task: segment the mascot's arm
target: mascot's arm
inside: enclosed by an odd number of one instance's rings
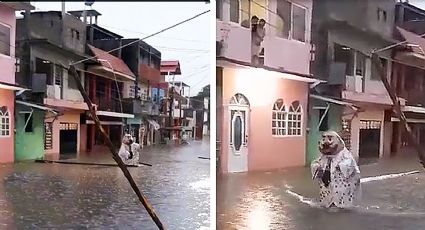
[[[128,153],[123,145],[122,145],[119,150],[119,155],[121,158],[128,159],[128,157],[129,153]]]
[[[352,156],[350,156],[341,161],[338,165],[339,169],[345,178],[348,178],[354,175],[356,170],[356,162]]]
[[[321,169],[320,160],[320,158],[318,158],[314,160],[311,164],[311,169],[312,179],[316,179],[316,175],[318,170]]]

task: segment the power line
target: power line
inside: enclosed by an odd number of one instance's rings
[[[123,48],[131,45],[138,42],[154,36],[176,27],[180,25],[190,21],[207,13],[211,11],[209,10],[207,10],[203,12],[196,15],[192,17],[187,19],[168,27],[157,32],[147,36],[141,39],[136,40],[127,44],[121,46],[108,51],[106,51],[106,53],[110,53],[114,51],[119,50]],[[69,65],[73,65],[81,63],[85,61],[93,59],[97,57],[98,56],[91,56],[93,57],[83,59],[79,61],[72,63]]]
[[[121,31],[134,33],[137,34],[141,34],[148,35],[148,33],[147,33],[136,31],[129,30],[115,27],[104,25],[99,24],[99,26],[105,27],[108,28],[116,29]],[[210,42],[198,40],[192,40],[177,38],[172,37],[158,36],[160,38],[171,39],[183,41],[190,42],[191,42],[208,43]]]

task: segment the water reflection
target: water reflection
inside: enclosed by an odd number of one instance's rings
[[[143,207],[138,200],[127,181],[118,167],[91,166],[75,165],[28,163],[21,163],[13,165],[5,165],[0,167],[0,178],[4,178],[0,184],[0,229],[38,229],[43,228],[64,229],[157,229]],[[198,158],[200,154],[209,156],[209,143],[194,142],[189,146],[175,148],[165,147],[154,149],[144,149],[143,159],[153,164],[153,167],[129,168],[136,182],[147,197],[168,229],[198,229],[209,225],[209,175],[209,162]],[[113,163],[110,154],[98,154],[89,156],[80,156],[82,161],[91,161]]]

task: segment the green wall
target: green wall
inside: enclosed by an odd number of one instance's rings
[[[44,111],[34,109],[33,115],[33,132],[26,132],[23,130],[25,123],[25,116],[23,113],[19,113],[19,111],[31,111],[31,109],[25,106],[17,105],[15,111],[15,127],[16,131],[15,136],[15,161],[30,160],[38,159],[44,157]]]
[[[308,126],[310,129],[307,136],[306,165],[309,166],[314,159],[318,156],[318,143],[321,137],[322,133],[318,128],[319,120],[320,122],[319,111],[318,109],[313,110],[313,106],[323,106],[323,103],[316,103],[312,100],[313,103],[310,103],[309,113],[309,117]],[[342,117],[343,107],[338,105],[331,104],[328,113],[328,130],[340,131],[342,128]]]

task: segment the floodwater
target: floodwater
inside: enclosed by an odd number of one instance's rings
[[[363,193],[361,206],[350,211],[328,210],[314,206],[318,195],[318,186],[312,181],[308,168],[303,167],[269,172],[257,172],[233,174],[217,177],[217,229],[260,230],[278,229],[293,230],[302,230],[306,229],[321,230],[351,230],[366,229],[371,230],[394,229],[412,230],[425,229],[425,174],[423,170],[419,173],[391,179],[367,182],[362,184]],[[376,176],[388,173],[421,169],[418,163],[398,161],[391,163],[386,162],[361,167],[363,177]]]
[[[154,223],[138,199],[121,171],[118,167],[57,164],[27,163],[20,163],[12,165],[0,165],[0,177],[2,181],[0,185],[0,229],[144,229],[157,229]],[[209,161],[197,157],[209,157],[209,141],[193,142],[189,145],[175,147],[169,146],[161,146],[145,149],[140,161],[152,164],[152,167],[128,168],[140,189],[148,199],[167,229],[208,229],[210,224],[210,190]],[[92,153],[88,156],[81,156],[79,160],[95,162],[113,162],[109,153]]]

